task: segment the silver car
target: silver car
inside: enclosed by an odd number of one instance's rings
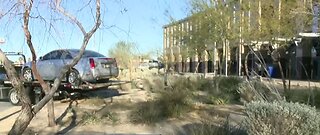
[[[108,81],[111,78],[118,76],[119,72],[115,58],[108,58],[101,54],[90,50],[86,50],[83,55],[79,62],[67,73],[64,81],[68,82],[75,86],[79,86],[81,84],[85,82],[93,83],[104,82]],[[72,59],[81,51],[78,49],[62,49],[60,50],[55,50],[48,53],[39,59],[36,63],[37,68],[39,73],[44,80],[48,81],[52,81],[57,78],[63,67],[67,64],[71,63]],[[23,65],[22,72],[22,77],[27,81],[32,81],[35,79],[32,73],[31,66],[31,61]]]

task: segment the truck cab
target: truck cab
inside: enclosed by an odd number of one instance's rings
[[[14,90],[12,86],[5,83],[9,81],[9,79],[7,75],[2,61],[0,61],[0,99],[9,99],[10,102],[15,105],[18,104],[19,100],[18,100],[16,91]],[[24,54],[20,52],[4,52],[8,58],[12,63],[18,74],[19,75],[21,71],[21,69],[24,63],[26,63],[26,59]]]

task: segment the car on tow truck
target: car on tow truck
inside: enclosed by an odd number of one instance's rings
[[[119,70],[117,66],[116,58],[109,58],[97,52],[89,50],[85,50],[83,55],[77,64],[73,68],[68,71],[64,80],[63,81],[71,84],[72,86],[77,87],[83,84],[88,84],[92,83],[93,84],[107,82],[112,78],[116,78],[119,74]],[[80,51],[79,49],[62,49],[58,50],[54,50],[46,54],[42,57],[36,62],[37,69],[41,77],[46,81],[54,81],[58,76],[64,66],[71,63],[72,59],[78,55]],[[34,76],[31,69],[31,62],[27,62],[22,68],[22,75],[25,80],[29,82],[36,80]]]
[[[69,71],[64,81],[60,85],[56,93],[55,92],[55,97],[59,99],[69,97],[73,95],[78,95],[89,90],[97,90],[108,87],[112,85],[120,85],[128,82],[124,81],[108,80],[112,77],[117,77],[119,72],[115,58],[107,58],[100,54],[92,51],[85,51],[85,53],[77,65]],[[17,56],[21,56],[20,63],[12,62],[17,72],[24,81],[23,82],[25,89],[29,95],[30,99],[32,103],[36,103],[41,100],[44,95],[43,91],[39,82],[33,78],[31,67],[31,63],[26,61],[25,56],[21,53],[10,53],[6,53],[7,57],[13,55]],[[45,71],[52,75],[51,71],[56,70],[55,73],[60,69],[52,69],[57,67],[52,66],[65,66],[63,65],[56,65],[60,63],[66,64],[70,63],[72,59],[76,54],[77,50],[72,49],[73,52],[67,52],[60,50],[57,52],[53,51],[49,53],[43,57],[38,61],[41,64],[37,65],[38,69],[40,69],[40,75],[46,75]],[[17,95],[17,91],[13,87],[11,82],[8,78],[5,70],[3,64],[2,66],[0,62],[0,99],[8,99],[14,105],[19,105],[20,100]],[[52,80],[53,76],[45,76],[45,81],[50,85],[54,84]],[[53,59],[58,57],[65,58],[61,60]],[[59,52],[63,52],[61,55],[64,55],[59,57]],[[44,67],[40,66],[39,65],[44,65],[48,64],[48,65]],[[27,74],[26,70],[27,71],[32,74]],[[88,70],[82,70],[90,68]],[[74,83],[78,81],[78,83]],[[65,55],[72,55],[68,56]]]

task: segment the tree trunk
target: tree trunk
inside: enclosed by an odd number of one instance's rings
[[[55,126],[56,125],[55,118],[54,109],[54,105],[53,98],[51,98],[47,104],[47,106],[46,104],[48,111],[47,109],[48,113],[48,126],[51,127]]]
[[[282,66],[280,60],[277,61],[279,62],[277,62],[280,70],[283,84],[284,91],[287,92],[286,82],[285,77],[284,75]]]
[[[0,58],[4,63],[4,67],[9,78],[12,83],[13,87],[16,88],[20,102],[22,106],[21,112],[14,124],[14,125],[8,134],[11,135],[17,135],[22,134],[25,129],[26,129],[33,117],[34,116],[32,112],[31,102],[29,97],[28,92],[24,87],[24,86],[19,78],[15,69],[11,62],[9,60],[2,51],[0,48]]]
[[[245,69],[245,73],[247,77],[248,78],[249,78],[249,74],[248,65],[248,58],[250,54],[250,53],[249,51],[245,57],[245,66],[244,64]]]
[[[16,120],[12,128],[9,133],[9,135],[19,135],[23,133],[36,113],[37,113],[49,102],[48,106],[48,111],[50,110],[51,114],[49,113],[50,117],[54,117],[54,114],[51,112],[54,112],[52,99],[54,94],[57,90],[61,83],[61,81],[65,76],[69,69],[78,63],[83,54],[90,39],[99,27],[101,23],[100,12],[100,0],[96,0],[96,17],[95,24],[89,32],[86,32],[82,25],[77,19],[67,12],[60,6],[61,0],[56,0],[55,2],[57,10],[62,14],[69,18],[73,22],[77,25],[83,34],[83,39],[79,54],[73,59],[72,58],[71,64],[64,66],[58,77],[54,81],[52,88],[44,87],[44,89],[46,92],[46,96],[38,103],[32,108],[31,106],[31,102],[26,93],[23,85],[21,80],[17,76],[16,72],[10,62],[0,49],[0,58],[3,59],[6,71],[12,84],[18,91],[18,95],[22,105],[21,113]],[[35,61],[36,57],[33,47],[31,39],[31,35],[28,29],[29,18],[29,14],[30,14],[33,1],[31,0],[29,5],[24,1],[25,10],[24,15],[24,29],[25,35],[27,39],[27,43],[32,54],[33,60],[33,68],[35,68]],[[47,86],[47,84],[45,85],[42,82],[41,86]],[[53,122],[51,124],[55,122],[53,118]]]
[[[33,119],[34,115],[32,112],[32,107],[27,104],[23,104],[22,107],[21,112],[17,118],[12,128],[8,134],[9,135],[21,135],[25,130],[31,121]]]

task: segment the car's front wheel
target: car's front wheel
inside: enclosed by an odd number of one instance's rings
[[[22,73],[24,81],[29,82],[33,81],[33,79],[32,70],[29,68],[25,68],[23,71],[23,75]]]
[[[81,82],[80,75],[79,77],[79,72],[77,70],[73,69],[67,74],[67,79],[68,83],[69,83],[73,86],[79,86]]]
[[[17,89],[16,91],[13,87],[9,92],[9,100],[12,105],[19,105],[20,101],[18,97]]]

